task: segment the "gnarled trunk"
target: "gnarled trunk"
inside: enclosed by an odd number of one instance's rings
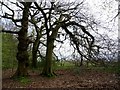
[[[17,49],[18,47],[18,52],[16,58],[17,56],[18,63],[18,67],[16,72],[14,76],[18,77],[21,76],[27,76],[28,75],[28,71],[29,61],[27,60],[29,60],[28,56],[29,58],[28,54],[28,50],[27,52],[28,46],[28,40],[27,36],[28,28],[28,23],[29,11],[29,7],[31,4],[31,2],[25,2],[24,4],[23,15],[22,22],[21,23],[22,27],[18,34],[18,38],[19,42],[18,45]]]

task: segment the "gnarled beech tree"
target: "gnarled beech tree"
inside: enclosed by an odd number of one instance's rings
[[[33,3],[29,2],[23,2],[24,7],[23,12],[22,20],[21,21],[21,25],[22,27],[18,33],[18,41],[19,39],[18,48],[18,52],[16,57],[17,57],[18,62],[18,66],[17,70],[15,74],[17,76],[24,76],[28,75],[28,71],[27,71],[29,64],[28,59],[29,61],[28,57],[29,59],[27,48],[28,50],[29,41],[27,37],[28,27],[28,21],[29,23],[28,19],[29,15],[29,11],[30,5]]]
[[[28,74],[28,68],[29,64],[28,60],[29,56],[28,55],[28,51],[27,51],[29,43],[30,43],[28,38],[27,36],[28,30],[28,26],[29,18],[28,20],[29,14],[29,9],[32,3],[33,2],[19,2],[23,5],[22,12],[22,18],[20,19],[15,19],[16,15],[15,17],[15,11],[10,8],[8,4],[8,7],[5,3],[4,5],[4,2],[0,2],[0,3],[6,7],[6,8],[12,12],[12,14],[6,13],[1,17],[12,20],[15,24],[17,26],[21,28],[18,32],[16,31],[17,32],[13,31],[9,31],[5,30],[7,31],[3,30],[3,32],[4,32],[16,34],[18,34],[18,41],[19,41],[17,49],[18,49],[18,51],[16,57],[18,61],[18,65],[16,73],[13,75],[18,77],[21,76],[27,76]],[[17,22],[20,22],[21,24],[22,25],[18,25]],[[17,3],[16,5],[18,5]]]
[[[42,73],[42,75],[47,76],[52,76],[54,75],[54,71],[52,71],[52,67],[53,49],[55,48],[54,41],[63,42],[63,41],[56,40],[57,36],[58,36],[58,32],[60,31],[62,35],[62,31],[65,31],[67,35],[69,35],[70,40],[73,45],[74,49],[78,51],[79,54],[83,57],[87,59],[89,59],[89,58],[84,52],[80,50],[80,45],[86,49],[89,50],[89,56],[91,56],[92,55],[94,51],[93,52],[93,47],[95,47],[94,42],[94,36],[90,34],[91,33],[87,31],[85,26],[81,25],[80,23],[84,22],[87,26],[86,17],[80,13],[83,13],[79,11],[81,6],[83,2],[82,2],[75,4],[74,2],[70,3],[68,3],[64,2],[55,4],[55,2],[51,2],[50,4],[46,2],[45,3],[41,2],[40,6],[37,2],[34,2],[34,4],[36,7],[41,13],[44,20],[42,21],[44,25],[44,29],[46,32],[46,55],[45,64]],[[80,40],[81,42],[81,38],[85,39],[86,44],[85,45],[81,45]],[[80,30],[83,33],[81,33],[79,33]],[[85,36],[82,36],[82,34],[85,34]]]

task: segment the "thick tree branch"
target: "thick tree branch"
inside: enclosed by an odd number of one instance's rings
[[[7,30],[2,29],[0,32],[1,33],[2,32],[14,34],[18,34],[18,32],[17,31],[13,31]]]
[[[48,21],[46,14],[40,6],[39,8],[39,5],[35,2],[34,1],[35,6],[39,9],[37,10],[40,10],[43,15],[43,16],[45,20],[45,24],[47,35],[48,37],[49,35],[49,31],[47,23]]]
[[[85,28],[85,27],[79,24],[74,21],[72,21],[67,23],[66,22],[65,26],[75,25],[81,28],[82,31],[92,38],[91,44],[92,46],[94,42],[94,38]]]
[[[74,43],[75,47],[73,45],[74,49],[76,49],[79,54],[88,60],[90,59],[88,57],[82,53],[81,52],[79,48],[79,44],[80,45],[78,40],[76,39],[75,35],[74,35],[68,30],[66,26],[62,26],[62,27],[65,31],[68,35],[69,33],[69,37],[70,37],[72,42]]]

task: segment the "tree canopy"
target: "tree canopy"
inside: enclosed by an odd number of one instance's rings
[[[89,14],[84,12],[85,10],[84,5],[84,1],[80,0],[80,2],[76,2],[56,1],[50,1],[42,0],[44,1],[34,2],[27,2],[21,1],[23,2],[17,2],[9,1],[8,3],[16,7],[15,9],[10,7],[10,6],[5,3],[0,1],[1,5],[7,9],[8,11],[3,10],[1,17],[12,21],[16,29],[8,30],[7,31],[6,27],[1,31],[4,32],[15,34],[19,35],[18,36],[18,41],[19,41],[17,49],[18,49],[18,52],[16,57],[18,61],[18,67],[15,76],[24,76],[28,75],[28,71],[27,71],[29,64],[29,56],[28,51],[29,45],[32,45],[32,66],[36,68],[36,64],[38,56],[45,59],[44,62],[44,69],[43,67],[42,75],[48,76],[52,76],[54,75],[54,71],[52,71],[52,62],[53,56],[57,56],[54,51],[54,47],[55,49],[57,44],[54,43],[56,42],[62,44],[66,41],[64,40],[69,40],[69,44],[74,49],[73,53],[76,52],[79,54],[81,62],[84,60],[91,60],[97,58],[97,54],[99,53],[100,46],[98,46],[95,42],[95,37],[93,33],[94,29],[94,27],[98,24],[93,16]],[[39,47],[41,46],[45,47],[45,55],[41,55],[42,49]],[[31,34],[32,31],[35,34]]]

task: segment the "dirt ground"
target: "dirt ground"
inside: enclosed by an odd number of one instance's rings
[[[30,80],[30,81],[26,83],[18,81],[18,80],[11,79],[10,77],[14,74],[14,70],[8,69],[9,70],[5,70],[1,73],[3,74],[2,81],[2,87],[5,88],[70,88],[68,87],[73,88],[113,88],[110,90],[120,90],[118,86],[119,86],[117,75],[113,73],[100,72],[92,70],[84,70],[79,73],[75,74],[77,73],[73,70],[58,70],[54,72],[58,75],[55,77],[50,78],[39,76],[41,75],[37,72],[33,71],[29,71],[30,77],[29,75],[28,80]],[[100,89],[103,90],[105,89]]]

